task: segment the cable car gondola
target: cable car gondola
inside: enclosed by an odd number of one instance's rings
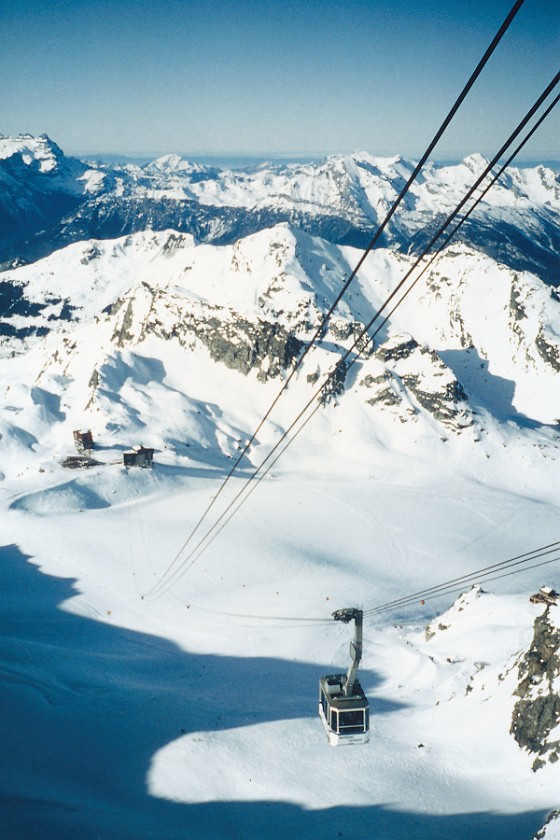
[[[362,654],[363,618],[363,611],[353,608],[348,608],[334,611],[333,619],[348,623],[355,620],[355,639],[350,644],[351,663],[346,674],[326,675],[319,680],[319,714],[328,737],[330,745],[334,746],[367,743],[369,739],[369,703],[357,678],[357,673]]]

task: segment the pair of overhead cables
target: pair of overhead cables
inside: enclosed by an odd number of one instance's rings
[[[509,13],[502,24],[461,92],[405,184],[375,232],[370,242],[326,313],[321,317],[321,322],[263,417],[235,461],[222,484],[177,554],[176,559],[181,555],[205,520],[207,516],[256,438],[264,424],[276,406],[308,354],[325,332],[329,320],[369,254],[375,246],[418,175],[460,107],[523,4],[526,0],[516,0]]]
[[[454,592],[463,591],[465,586],[471,586],[496,580],[560,561],[560,540],[552,543],[478,570],[411,594],[375,606],[364,610],[364,617],[374,617],[385,612],[397,610]],[[530,566],[525,565],[544,557],[549,558]],[[551,559],[550,554],[556,555]]]
[[[466,592],[466,588],[526,572],[536,568],[560,561],[560,540],[546,545],[455,578],[369,608],[363,608],[363,618],[371,620],[390,612],[399,612],[406,608],[420,605],[424,606],[426,601],[431,600],[457,592]],[[281,616],[228,612],[200,607],[188,603],[187,608],[214,616],[248,620],[259,623],[274,623],[281,629],[296,626],[313,626],[331,624],[333,620],[326,617]],[[532,565],[526,565],[535,560],[542,560]],[[298,621],[297,625],[291,624]]]
[[[364,341],[369,345],[413,287],[480,202],[505,169],[534,133],[559,100],[560,96],[556,97],[523,140],[476,199],[472,205],[432,257],[421,273],[412,283],[372,335],[368,332],[433,246],[446,230],[517,138],[560,81],[560,73],[557,74],[490,162],[461,201],[437,231],[408,271],[374,316],[355,339],[352,345],[339,360],[334,368],[315,392],[273,448],[257,468],[246,480],[244,485],[204,536],[176,568],[176,564],[187,544],[183,546],[173,562],[146,596],[157,597],[175,583],[194,563],[209,546],[274,465],[282,454],[301,432],[324,402],[320,399],[301,425],[297,427],[313,403],[325,393],[326,387],[342,369],[345,375],[365,350]],[[347,365],[346,361],[355,350],[356,354]]]
[[[388,321],[394,312],[433,263],[469,217],[478,205],[483,200],[490,189],[499,179],[504,172],[548,116],[560,100],[560,94],[558,94],[543,113],[521,142],[509,156],[505,162],[491,179],[477,199],[441,244],[399,300],[386,316],[370,337],[371,342]]]

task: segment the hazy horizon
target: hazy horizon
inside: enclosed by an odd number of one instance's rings
[[[508,13],[513,0],[447,0],[420,0],[412,5],[401,0],[308,0],[304,4],[291,0],[242,0],[234,5],[219,0],[197,3],[192,0],[111,0],[21,0],[16,5],[0,0],[2,15],[0,64],[4,83],[0,90],[0,110],[6,134],[48,132],[64,150],[84,150],[91,154],[155,154],[190,149],[189,155],[318,157],[344,150],[368,149],[380,156],[420,156]],[[526,0],[436,151],[439,159],[456,159],[475,150],[491,157],[555,74],[560,43],[557,7],[546,0]],[[554,112],[527,146],[527,157],[560,158],[560,117]]]
[[[66,154],[83,159],[113,162],[147,163],[169,154],[176,154],[186,160],[220,167],[220,163],[239,163],[239,168],[259,165],[266,162],[307,163],[319,162],[333,155],[348,155],[357,152],[366,152],[375,157],[401,157],[417,161],[419,156],[392,154],[382,154],[363,150],[339,151],[310,154],[293,154],[277,152],[247,153],[213,153],[157,150],[153,151],[133,152],[79,150],[65,150]],[[512,166],[521,165],[549,165],[560,166],[560,152],[557,157],[533,152],[529,156],[521,154],[512,162]],[[443,157],[435,155],[430,158],[433,162],[440,165],[449,165],[459,163],[470,155],[478,152],[472,151]]]

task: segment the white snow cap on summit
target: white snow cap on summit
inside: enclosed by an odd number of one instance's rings
[[[45,173],[53,171],[57,167],[59,159],[63,157],[63,153],[59,146],[50,139],[46,133],[37,137],[30,134],[21,134],[16,136],[6,136],[0,135],[0,159],[5,159],[17,154],[21,154],[23,162],[29,165],[34,161],[38,163],[40,171]]]

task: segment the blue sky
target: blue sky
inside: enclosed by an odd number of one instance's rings
[[[420,155],[513,4],[513,0],[391,0],[279,0],[243,0],[239,2],[175,0],[0,0],[0,133],[47,133],[67,151],[117,152],[135,154],[169,152],[216,154],[322,154],[363,149],[376,154]],[[437,157],[455,157],[474,151],[492,154],[558,70],[560,51],[560,0],[527,0],[459,116],[438,148]],[[560,158],[560,119],[556,113],[545,123],[528,148],[527,155]]]

